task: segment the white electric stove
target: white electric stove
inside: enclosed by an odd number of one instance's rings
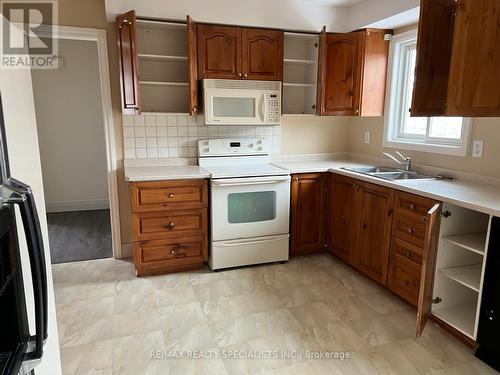
[[[289,233],[290,171],[271,165],[268,149],[264,139],[243,139],[220,139],[202,140],[198,142],[199,158],[199,165],[211,174],[211,247],[209,257],[209,265],[214,270],[232,267],[289,260]]]

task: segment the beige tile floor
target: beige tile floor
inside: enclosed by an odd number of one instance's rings
[[[414,338],[415,311],[390,293],[328,254],[291,259],[287,264],[275,264],[243,268],[214,273],[208,270],[142,278],[135,278],[132,261],[110,259],[53,265],[53,269],[63,374],[271,374],[491,374],[496,373],[474,357],[472,351],[430,323],[421,339]],[[151,359],[151,351],[182,354],[188,357],[189,352],[213,358]],[[319,355],[332,352],[349,352],[350,359],[304,358],[306,353]],[[273,354],[273,358],[228,358],[233,352],[241,356]]]

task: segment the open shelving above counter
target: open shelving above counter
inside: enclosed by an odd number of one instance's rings
[[[286,32],[284,40],[284,52],[283,93],[283,114],[316,114],[317,79],[318,65],[318,52],[319,34],[308,34],[292,33]]]

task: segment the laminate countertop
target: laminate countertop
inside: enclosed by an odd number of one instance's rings
[[[349,159],[340,159],[326,159],[310,160],[288,160],[284,159],[272,161],[273,165],[289,170],[292,174],[299,173],[331,172],[351,177],[364,181],[431,198],[436,200],[453,204],[491,215],[500,216],[500,185],[482,181],[480,176],[476,181],[460,180],[449,181],[443,180],[415,180],[391,181],[342,169],[348,167],[370,166],[370,164]],[[197,165],[164,165],[157,162],[148,162],[143,164],[125,162],[125,180],[130,181],[149,181],[187,179],[197,179],[210,178],[210,173]]]
[[[210,178],[210,173],[198,166],[188,165],[151,165],[149,166],[125,166],[125,177],[126,181],[135,182],[148,181],[171,180],[194,179],[199,179]]]
[[[297,173],[331,172],[344,175],[364,181],[427,197],[440,201],[449,203],[491,215],[500,216],[500,185],[489,184],[483,181],[461,181],[460,179],[451,181],[443,180],[415,180],[391,181],[342,169],[348,167],[368,166],[368,164],[347,159],[331,159],[333,160],[273,161],[274,165],[290,170],[292,174]]]

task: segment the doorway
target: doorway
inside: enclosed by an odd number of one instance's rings
[[[64,27],[59,29],[59,68],[52,70],[32,70],[32,78],[47,214],[52,264],[120,256],[119,220],[118,215],[113,135],[107,54],[105,48],[105,31],[99,30]]]

